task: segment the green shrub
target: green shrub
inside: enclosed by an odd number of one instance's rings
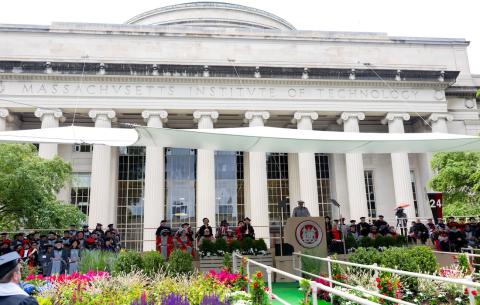
[[[227,252],[224,254],[223,263],[224,264],[222,264],[225,270],[228,270],[226,271],[231,272],[232,268],[232,254],[231,254]]]
[[[408,241],[407,237],[402,235],[397,235],[395,239],[394,238],[395,242],[395,246],[400,247],[402,247],[407,245]]]
[[[396,242],[394,238],[391,236],[386,236],[384,237],[383,246],[386,247],[391,247],[396,246]]]
[[[128,274],[134,271],[143,270],[143,261],[141,256],[139,252],[133,251],[126,251],[124,252],[120,252],[113,266],[113,270],[114,274],[124,273]]]
[[[372,241],[373,243],[375,248],[386,247],[385,242],[385,237],[381,235],[379,235]]]
[[[149,252],[144,252],[142,257],[143,261],[143,270],[146,275],[152,276],[158,273],[165,267],[165,263],[162,255],[157,251],[147,251]]]
[[[253,248],[253,244],[254,240],[252,238],[248,237],[247,237],[243,239],[240,244],[241,244],[241,248],[242,252],[246,252]]]
[[[268,249],[268,248],[264,240],[265,239],[259,238],[261,239],[255,240],[253,242],[253,247],[257,253],[261,251],[267,251]]]
[[[193,272],[193,267],[192,256],[188,253],[184,252],[180,250],[174,250],[170,255],[167,267],[167,272],[172,275],[184,274],[188,274]]]
[[[433,253],[431,248],[426,246],[420,246],[416,247],[408,248],[407,252],[410,258],[415,262],[411,264],[417,266],[416,272],[424,273],[433,274],[437,272],[439,267],[435,256]]]
[[[358,244],[354,236],[350,234],[348,234],[345,241],[347,250],[348,249],[355,248],[359,247],[358,246]]]
[[[207,253],[210,253],[210,255],[215,255],[216,253],[216,246],[214,242],[210,240],[203,240],[199,247],[200,254],[203,256],[207,255]]]
[[[237,250],[240,250],[241,248],[241,242],[237,240],[233,240],[228,246],[228,248],[229,252],[233,252]]]
[[[109,251],[91,251],[85,250],[81,252],[81,258],[78,264],[78,269],[80,273],[86,273],[89,271],[99,271],[112,272],[114,263],[117,259],[117,254]]]
[[[375,246],[374,242],[371,238],[367,237],[361,237],[359,240],[358,244],[360,248],[361,247],[366,248],[373,247]]]
[[[226,240],[222,238],[218,238],[220,239],[216,239],[215,244],[215,252],[219,255],[224,255],[224,253],[228,252],[228,246]]]
[[[350,255],[349,260],[351,262],[359,264],[371,265],[375,263],[379,264],[381,260],[380,253],[379,251],[373,248],[367,248],[359,247]]]

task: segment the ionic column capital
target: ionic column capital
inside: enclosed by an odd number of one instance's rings
[[[144,118],[145,122],[148,122],[149,119],[153,117],[158,117],[161,121],[162,123],[166,123],[168,120],[168,112],[164,110],[143,110],[141,116],[142,114],[142,118]]]
[[[44,115],[52,115],[55,119],[59,119],[59,120],[63,118],[63,114],[61,110],[59,109],[41,108],[37,108],[34,113],[35,116],[41,120],[46,116]]]
[[[270,118],[270,113],[266,111],[248,111],[246,112],[245,113],[245,120],[248,122],[256,118],[259,118],[263,120],[264,122]]]
[[[381,123],[385,125],[387,123],[398,119],[399,120],[406,121],[410,119],[410,115],[407,113],[387,113],[384,119],[381,120]]]
[[[296,123],[305,118],[311,120],[309,121],[317,120],[318,118],[318,113],[314,112],[295,112],[292,121],[292,123]]]
[[[95,122],[100,117],[104,117],[110,120],[116,119],[115,118],[116,114],[114,110],[110,109],[91,109],[88,114],[91,119]]]
[[[198,123],[201,118],[208,118],[212,120],[214,122],[216,122],[219,116],[219,113],[216,111],[196,111],[193,113],[194,121]]]
[[[340,116],[340,117],[337,121],[337,123],[341,125],[342,124],[347,121],[351,119],[364,120],[365,118],[365,114],[362,112],[343,112]]]
[[[427,118],[427,122],[437,122],[440,120],[451,121],[453,120],[453,116],[451,114],[445,113],[433,113]]]
[[[13,122],[14,120],[14,116],[12,116],[9,110],[5,108],[0,108],[0,118],[4,119],[8,122]]]

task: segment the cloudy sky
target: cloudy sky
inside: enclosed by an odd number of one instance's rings
[[[480,74],[480,1],[475,0],[329,0],[232,0],[228,2],[250,6],[271,12],[285,19],[301,30],[355,31],[385,32],[392,36],[447,37],[464,38],[471,42],[469,49],[470,66],[473,73]],[[122,23],[137,14],[157,7],[191,1],[168,0],[2,0],[0,11],[0,23],[41,24],[49,24],[53,21],[106,23]]]

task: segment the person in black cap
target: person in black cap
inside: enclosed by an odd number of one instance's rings
[[[249,223],[251,222],[250,218],[246,217],[244,220],[244,226],[242,230],[242,231],[243,238],[250,237],[248,238],[255,239],[255,234],[253,226]]]
[[[196,233],[195,235],[198,241],[201,237],[205,236],[205,229],[208,229],[210,233],[213,232],[212,228],[209,224],[209,219],[207,218],[203,218],[202,223],[203,221],[203,224]]]
[[[20,257],[17,252],[13,252],[0,256],[0,304],[11,305],[38,305],[38,302],[34,298],[29,296],[26,292],[22,290],[18,284],[21,278],[21,272],[19,262]]]
[[[384,216],[383,215],[379,215],[377,220],[374,221],[373,225],[377,227],[379,233],[383,235],[386,235],[388,232],[388,227],[389,227],[388,223],[384,220]]]
[[[84,224],[86,225],[83,225],[82,230],[84,238],[88,238],[89,237],[91,233],[90,233],[88,224]]]
[[[300,200],[297,202],[298,206],[294,208],[292,213],[292,217],[309,217],[310,215],[308,208],[307,209],[304,205],[304,201],[302,200]]]
[[[360,236],[367,237],[370,232],[370,224],[365,221],[366,217],[360,217],[360,221],[357,226],[357,231],[359,232]]]
[[[104,234],[104,232],[102,228],[103,225],[101,223],[97,223],[96,226],[96,227],[92,232],[92,234],[96,233],[98,238],[103,240],[105,232]]]

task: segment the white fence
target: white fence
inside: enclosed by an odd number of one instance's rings
[[[254,260],[249,259],[238,254],[234,252],[233,257],[233,265],[235,269],[237,264],[236,259],[242,259],[246,261],[246,267],[247,277],[249,280],[251,274],[250,269],[251,265],[254,265],[263,268],[267,270],[267,277],[268,293],[270,300],[274,299],[285,305],[297,305],[295,304],[291,304],[281,298],[277,295],[273,293],[272,288],[272,273],[277,273],[296,281],[306,280],[306,279],[296,275],[259,263]],[[361,305],[381,305],[378,303],[373,302],[345,292],[316,282],[315,281],[307,280],[309,282],[310,286],[312,290],[311,295],[312,301],[312,305],[318,305],[317,294],[319,289],[327,292],[331,295],[336,295],[343,298]],[[238,271],[234,269],[234,272]]]
[[[425,279],[442,282],[446,282],[461,285],[467,288],[469,299],[469,305],[475,305],[474,295],[470,292],[480,288],[480,283],[473,282],[472,278],[468,276],[464,279],[455,279],[431,275],[387,268],[377,266],[376,264],[372,265],[365,265],[337,260],[332,260],[330,257],[324,258],[313,256],[295,252],[293,253],[294,257],[303,257],[324,262],[326,262],[328,267],[328,279],[319,275],[312,274],[297,267],[295,258],[293,261],[293,269],[299,272],[323,279],[333,284],[357,290],[370,295],[381,297],[377,292],[366,290],[362,288],[350,286],[333,280],[332,275],[332,263],[353,267],[356,267],[379,272],[379,271]],[[383,299],[395,302],[399,304],[408,305],[413,304],[402,300],[383,296]]]

